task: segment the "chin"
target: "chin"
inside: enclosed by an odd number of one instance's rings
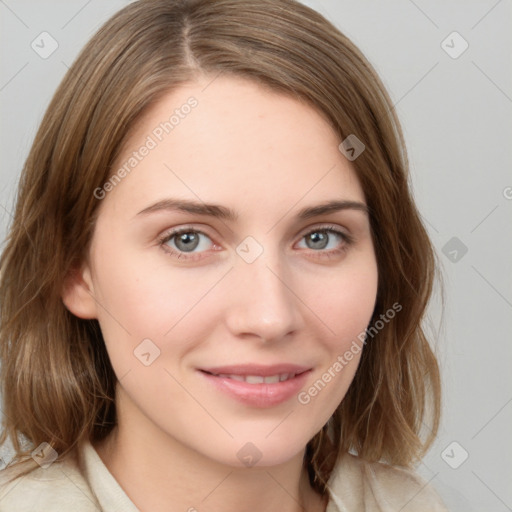
[[[306,436],[297,436],[295,431],[291,436],[289,430],[279,434],[275,433],[268,434],[268,430],[255,436],[253,432],[246,435],[238,435],[227,443],[210,439],[208,445],[204,447],[204,454],[219,463],[238,468],[265,467],[272,467],[284,464],[297,457],[302,457],[307,444],[310,438]],[[219,449],[223,444],[223,448],[219,452]],[[217,447],[213,452],[212,447]]]

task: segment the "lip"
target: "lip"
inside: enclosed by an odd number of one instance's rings
[[[248,375],[255,375],[268,376],[285,373],[294,373],[299,374],[311,369],[311,367],[292,364],[285,363],[281,364],[268,365],[248,364],[244,364],[224,366],[215,367],[199,368],[203,371],[214,374],[230,374],[247,376]]]
[[[297,394],[303,386],[312,369],[305,366],[290,364],[264,365],[244,364],[198,369],[200,375],[216,388],[242,403],[253,407],[266,408],[281,404]],[[261,383],[253,384],[228,378],[220,375],[259,376],[270,376],[294,372],[296,375],[288,380],[274,383]]]

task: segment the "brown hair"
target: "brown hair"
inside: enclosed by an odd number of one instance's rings
[[[107,181],[124,142],[144,111],[165,94],[202,73],[215,77],[220,72],[244,77],[310,104],[329,121],[341,140],[354,133],[367,147],[353,163],[366,197],[379,272],[378,295],[372,323],[397,302],[402,308],[364,347],[357,373],[345,397],[326,426],[307,445],[305,461],[313,488],[323,494],[338,454],[352,450],[364,459],[406,466],[421,457],[436,436],[440,412],[440,382],[437,362],[420,325],[431,293],[436,269],[435,255],[409,190],[408,164],[401,130],[385,88],[366,58],[338,29],[315,11],[293,0],[138,0],[118,12],[90,40],[64,78],[48,108],[23,169],[14,218],[1,260],[1,329],[0,333],[1,375],[4,409],[2,440],[10,438],[20,459],[31,454],[17,440],[20,433],[36,446],[46,441],[62,456],[76,454],[78,444],[84,439],[99,440],[108,435],[116,423],[114,395],[116,378],[107,355],[98,321],[77,318],[64,307],[61,296],[66,277],[84,259],[92,236],[99,202],[92,192]],[[427,415],[432,419],[425,440],[421,439],[420,428]]]

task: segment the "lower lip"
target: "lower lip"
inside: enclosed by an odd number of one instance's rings
[[[304,385],[311,369],[288,380],[275,383],[250,384],[245,382],[217,376],[201,371],[200,372],[208,381],[218,389],[226,393],[241,402],[247,405],[262,408],[276,406],[288,400],[295,395],[296,396]]]

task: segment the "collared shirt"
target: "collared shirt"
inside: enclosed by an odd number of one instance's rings
[[[32,472],[9,483],[9,479],[17,470],[15,465],[0,471],[0,512],[60,512],[64,511],[81,512],[141,512],[130,499],[126,493],[107,468],[92,445],[87,441],[82,448],[82,465],[78,466],[73,458],[56,461],[48,467],[38,467]],[[412,470],[394,467],[381,463],[370,463],[350,454],[344,454],[339,460],[328,483],[329,500],[326,512],[422,512],[448,512],[434,488]]]

